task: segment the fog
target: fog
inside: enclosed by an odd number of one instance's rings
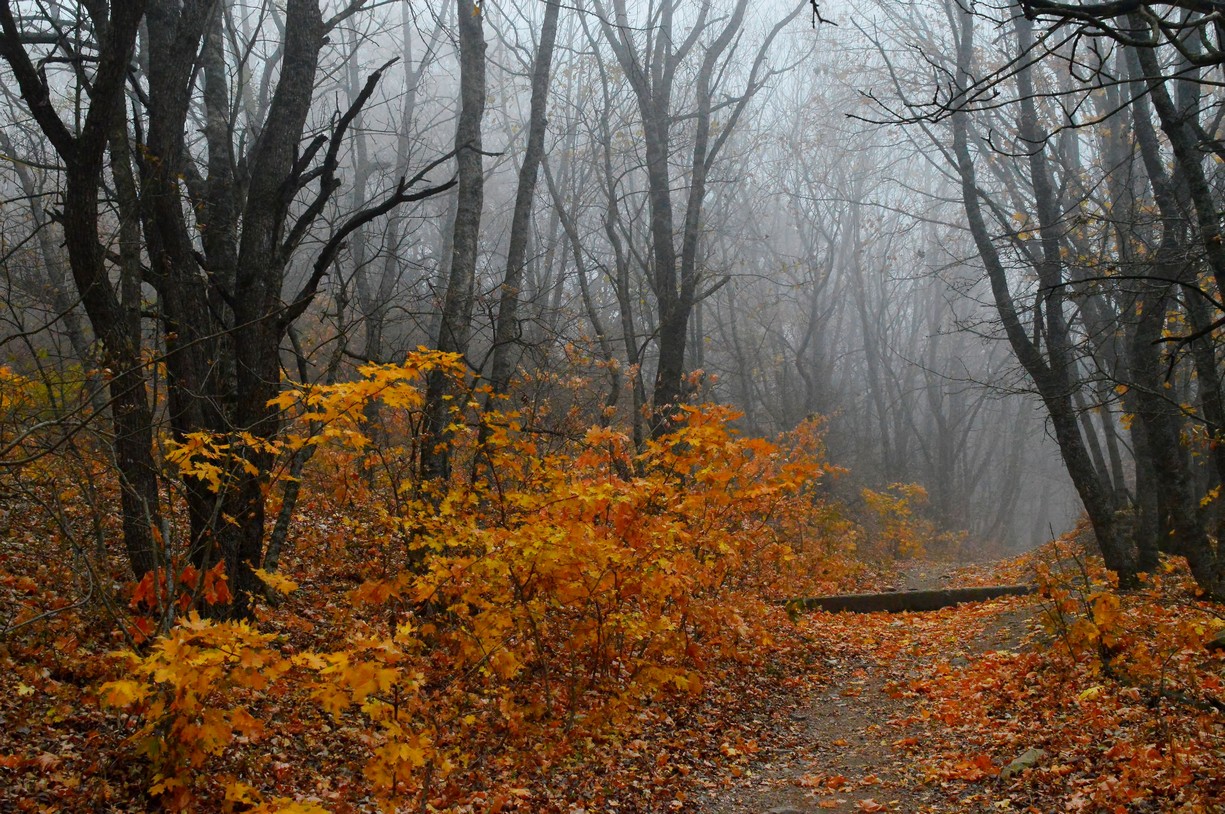
[[[941,530],[966,531],[965,557],[1021,551],[1067,530],[1087,510],[1099,537],[1191,540],[1214,533],[1221,420],[1218,271],[1221,146],[1214,28],[1196,28],[1197,3],[1157,4],[1127,37],[1049,10],[1029,24],[1015,6],[947,1],[824,3],[732,0],[579,0],[557,7],[545,2],[152,2],[139,22],[94,18],[85,3],[2,2],[4,126],[0,132],[4,365],[53,378],[96,377],[123,336],[166,364],[147,373],[212,393],[204,407],[172,402],[160,419],[180,431],[194,422],[237,422],[224,382],[273,357],[261,379],[343,380],[361,363],[398,361],[418,346],[460,352],[480,381],[528,411],[549,402],[553,421],[609,422],[640,443],[666,432],[670,408],[707,400],[735,405],[744,433],[775,436],[819,415],[831,461],[849,471],[830,487],[853,498],[860,488],[917,482],[929,496],[924,511]],[[120,118],[95,113],[108,75]],[[92,212],[97,239],[88,247],[70,231]],[[279,319],[277,336],[237,333]],[[130,23],[131,53],[114,43]],[[97,199],[73,208],[85,188]],[[88,160],[105,166],[90,182]]]

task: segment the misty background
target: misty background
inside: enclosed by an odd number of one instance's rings
[[[336,185],[287,261],[281,296],[287,303],[314,275],[316,261],[339,225],[439,159],[418,184],[441,184],[457,173],[453,152],[463,96],[460,22],[479,23],[484,79],[479,161],[481,184],[471,277],[455,285],[460,188],[397,206],[349,233],[320,276],[313,299],[281,346],[281,366],[289,378],[342,379],[364,362],[395,362],[417,346],[438,347],[463,322],[462,350],[474,373],[503,384],[513,403],[590,423],[603,416],[641,441],[652,433],[662,355],[684,350],[679,399],[735,404],[745,433],[771,435],[822,415],[830,459],[851,471],[833,486],[853,499],[859,488],[914,481],[929,493],[925,513],[943,530],[968,532],[965,554],[1021,550],[1068,529],[1082,510],[1035,386],[1006,337],[980,250],[968,224],[951,123],[955,109],[977,129],[970,145],[1025,331],[1043,345],[1039,273],[1028,265],[1037,199],[1018,138],[1016,73],[999,69],[1017,55],[1013,6],[975,4],[980,35],[972,53],[978,96],[955,88],[965,9],[953,2],[821,2],[819,21],[809,3],[672,0],[578,0],[557,9],[540,164],[526,227],[514,223],[532,116],[532,78],[549,4],[542,2],[323,3],[327,30],[299,148],[333,132],[380,68],[379,79],[337,145]],[[97,374],[98,343],[79,299],[61,229],[62,161],[29,114],[18,83],[5,74],[0,152],[4,363],[63,388]],[[206,168],[218,159],[208,128],[221,126],[237,173],[263,138],[282,65],[287,18],[300,3],[224,1],[212,4],[207,59],[188,107],[182,148],[191,166]],[[1065,274],[1092,277],[1119,251],[1096,210],[1110,171],[1106,84],[1068,68],[1078,57],[1034,62],[1044,146],[1053,156]],[[1068,393],[1094,463],[1124,495],[1135,488],[1128,416],[1097,320],[1116,326],[1129,309],[1122,295],[1075,299],[1066,305],[1075,362]],[[65,115],[82,103],[71,79],[96,35],[77,3],[8,3],[47,79],[54,105]],[[145,29],[138,35],[124,102],[134,163],[148,134],[141,107],[159,65]],[[139,290],[141,329],[153,354],[166,352],[165,293],[146,278]],[[108,169],[98,211],[120,289],[121,195]],[[661,301],[660,186],[666,189],[676,280]],[[200,244],[210,229],[183,170],[184,216]],[[1195,378],[1180,367],[1176,386],[1195,394]],[[223,92],[221,102],[208,103],[208,71]],[[1069,108],[1084,120],[1067,130]]]

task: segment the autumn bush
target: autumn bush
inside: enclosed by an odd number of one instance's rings
[[[927,492],[921,485],[913,483],[892,483],[881,489],[863,488],[860,494],[864,507],[861,521],[869,555],[886,562],[927,557],[940,560],[955,561],[961,556],[965,532],[938,531],[935,524],[924,512],[928,502]]]
[[[1205,642],[1225,629],[1225,617],[1214,603],[1201,601],[1184,559],[1163,557],[1157,572],[1142,575],[1139,589],[1121,592],[1099,558],[1078,552],[1068,544],[1056,542],[1051,551],[1063,556],[1054,562],[1039,560],[1036,564],[1038,583],[1043,599],[1042,622],[1051,641],[1069,665],[1142,697],[1150,706],[1174,705],[1204,712],[1225,713],[1225,661],[1205,648]]]
[[[262,727],[250,710],[285,682],[308,688],[314,703],[338,725],[359,725],[366,733],[366,779],[387,803],[444,795],[458,774],[479,786],[476,767],[564,760],[591,737],[604,737],[644,705],[699,696],[711,674],[762,657],[780,618],[777,598],[834,584],[857,566],[850,554],[853,523],[820,496],[822,481],[836,472],[824,461],[817,428],[803,427],[776,443],[741,436],[732,429],[734,411],[713,406],[683,408],[674,433],[636,453],[623,433],[594,427],[579,435],[534,432],[515,411],[478,411],[476,398],[455,398],[449,435],[452,475],[446,483],[422,483],[411,475],[423,447],[422,383],[432,370],[467,385],[457,358],[423,351],[401,365],[363,367],[361,378],[340,385],[287,390],[280,404],[295,421],[284,438],[286,456],[313,445],[311,483],[328,485],[311,499],[345,512],[344,557],[350,587],[312,598],[331,607],[330,633],[300,650],[243,622],[213,623],[193,613],[144,651],[119,657],[123,675],[102,688],[102,699],[139,720],[136,748],[152,762],[152,789],[171,809],[186,809],[202,800],[268,804],[257,790],[209,766],[235,744],[260,738]],[[223,445],[196,440],[196,454],[175,457],[179,466],[205,467],[221,489]]]

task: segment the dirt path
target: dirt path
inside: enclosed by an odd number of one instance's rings
[[[926,670],[956,670],[987,652],[1015,647],[1026,632],[1025,623],[1030,611],[1011,599],[984,608],[967,606],[926,614],[813,615],[812,626],[836,634],[834,652],[817,665],[814,684],[794,709],[781,714],[768,743],[760,744],[759,758],[738,779],[712,782],[696,809],[713,814],[807,814],[820,811],[977,811],[973,786],[943,783],[932,778],[920,758],[908,755],[924,742],[923,712],[916,710],[916,696],[904,690],[913,677]],[[899,588],[920,589],[947,587],[950,567],[924,563],[904,571]]]

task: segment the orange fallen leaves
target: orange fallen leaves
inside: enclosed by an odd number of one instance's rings
[[[796,783],[800,786],[817,790],[820,793],[827,794],[835,792],[845,787],[848,782],[848,778],[841,774],[826,775],[822,774],[812,774],[801,777]]]
[[[968,759],[956,761],[953,766],[938,772],[937,776],[943,779],[953,779],[968,782],[973,782],[988,777],[996,777],[999,773],[999,769],[995,765],[990,756],[984,754]]]

